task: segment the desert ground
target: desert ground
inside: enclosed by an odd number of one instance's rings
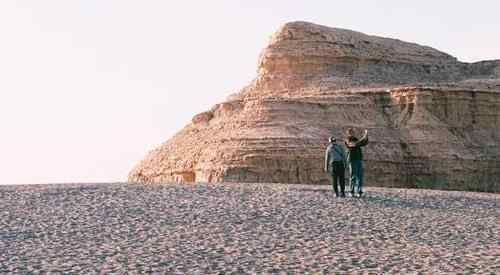
[[[500,274],[500,194],[408,189],[367,188],[365,198],[335,198],[329,186],[288,185],[278,184],[217,184],[177,185],[171,184],[150,186],[121,183],[106,184],[83,184],[0,186],[0,274],[144,274],[321,274],[344,273],[357,274]]]

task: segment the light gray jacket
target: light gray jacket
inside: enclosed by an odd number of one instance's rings
[[[327,148],[325,154],[325,167],[324,165],[325,170],[329,170],[329,169],[334,161],[340,161],[344,163],[345,166],[346,156],[345,152],[344,147],[339,144],[335,143],[330,143]]]

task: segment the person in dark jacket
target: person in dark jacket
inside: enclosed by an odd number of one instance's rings
[[[347,156],[347,161],[350,173],[350,179],[351,193],[353,197],[356,197],[356,193],[360,198],[363,193],[364,176],[363,165],[363,156],[361,147],[367,146],[368,142],[368,130],[365,130],[363,137],[361,139],[357,139],[354,135],[353,129],[347,129],[347,137],[345,141],[346,146],[348,151]]]
[[[341,145],[336,143],[336,139],[334,137],[330,137],[328,146],[325,153],[325,159],[324,172],[330,172],[332,177],[332,181],[333,189],[337,197],[339,197],[338,185],[340,185],[340,197],[345,197],[345,153],[344,149]]]

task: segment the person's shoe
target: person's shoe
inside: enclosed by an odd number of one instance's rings
[[[335,194],[336,197],[339,197],[339,193],[337,191]]]
[[[347,197],[346,196],[344,192],[342,192],[340,197],[343,198]]]
[[[359,197],[361,198],[363,196],[363,192],[359,192]]]

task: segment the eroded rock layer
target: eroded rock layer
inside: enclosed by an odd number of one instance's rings
[[[261,54],[257,79],[241,91],[206,112],[194,116],[192,122],[164,144],[151,152],[130,172],[129,181],[147,183],[178,182],[271,182],[316,184],[327,183],[328,177],[323,171],[323,156],[327,139],[331,134],[341,139],[346,128],[369,129],[370,143],[365,150],[367,185],[494,191],[500,192],[500,110],[500,60],[474,63],[461,63],[451,56],[425,46],[302,22],[293,22],[285,25],[274,35],[269,46]]]

